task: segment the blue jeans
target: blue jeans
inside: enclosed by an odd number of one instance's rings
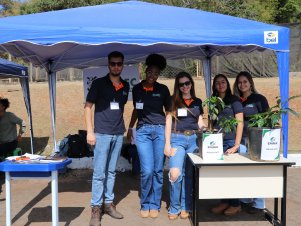
[[[115,178],[116,172],[115,173],[117,163],[120,153],[123,141],[123,134],[118,135],[96,134],[96,144],[94,148],[94,168],[92,182],[92,191],[91,206],[101,206],[103,202],[106,203],[112,203],[114,199],[114,193],[113,191],[115,182]]]
[[[240,199],[241,202],[246,203],[251,203],[253,207],[257,208],[258,209],[264,209],[265,207],[265,199],[263,198],[243,198],[245,199]],[[240,149],[241,151],[240,152],[241,154],[243,149],[245,154],[246,153],[248,152],[247,147],[247,138],[245,137],[243,137],[241,142]]]
[[[168,212],[171,214],[178,214],[182,210],[187,211],[187,212],[191,210],[191,205],[192,183],[192,165],[188,164],[187,153],[197,152],[198,148],[197,143],[197,138],[196,133],[190,136],[186,136],[181,134],[176,134],[172,133],[171,138],[171,147],[176,149],[175,154],[171,156],[169,161],[170,169],[175,168],[180,170],[178,178],[174,181],[170,181],[170,206]]]
[[[164,131],[165,127],[161,125],[151,125],[145,124],[137,129],[136,136],[136,144],[140,162],[140,175],[141,173],[140,188],[141,189],[140,198],[141,210],[160,210],[161,206],[161,201],[163,182],[163,175],[164,153],[164,148],[165,140]]]

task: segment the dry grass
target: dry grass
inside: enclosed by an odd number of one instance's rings
[[[76,133],[80,129],[85,129],[83,110],[84,105],[83,92],[83,82],[57,82],[57,102],[56,122],[57,140],[62,139],[65,135]],[[33,119],[33,126],[36,146],[39,153],[51,153],[53,148],[49,94],[47,83],[31,83],[30,88],[32,105]],[[11,106],[8,110],[13,112],[24,119],[28,122],[25,106],[24,105],[22,91],[20,85],[0,85],[0,95],[9,98]],[[279,78],[257,78],[255,81],[256,87],[259,92],[266,96],[271,106],[275,103],[275,97],[279,95]],[[290,115],[289,120],[289,147],[290,153],[298,151],[301,151],[301,137],[298,131],[301,131],[301,120]],[[301,77],[290,77],[290,95],[301,95]],[[201,78],[195,78],[197,96],[204,100],[205,97],[204,80]],[[128,125],[132,110],[132,103],[130,100],[125,107],[125,119],[126,125]],[[26,151],[30,152],[29,139],[29,132],[27,131],[20,146]],[[300,113],[301,111],[301,103],[300,99],[295,99],[289,105]],[[174,80],[170,79],[163,79],[158,82],[166,84],[172,92]],[[230,79],[231,84],[233,84],[233,79]]]

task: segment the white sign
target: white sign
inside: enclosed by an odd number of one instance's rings
[[[223,145],[223,138],[222,133],[214,134],[203,133],[202,142],[202,157],[204,161],[211,161],[224,160]]]
[[[108,67],[106,66],[102,66],[100,67],[88,68],[83,70],[84,93],[84,100],[86,100],[86,97],[91,86],[93,81],[98,78],[106,76],[108,73]],[[138,66],[136,65],[125,65],[121,74],[122,79],[123,79],[128,82],[130,86],[130,90],[128,100],[132,100],[132,87],[140,82],[139,77],[139,73]]]
[[[280,158],[280,153],[279,155],[280,149],[280,139],[281,129],[263,129],[262,134],[261,156],[261,160],[279,160]]]
[[[264,44],[278,44],[278,31],[264,31]]]

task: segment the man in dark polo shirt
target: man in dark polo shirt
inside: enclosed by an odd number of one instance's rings
[[[121,52],[113,51],[108,56],[108,65],[109,73],[104,77],[97,79],[93,82],[86,99],[85,110],[85,119],[87,127],[87,142],[94,147],[94,169],[92,181],[92,192],[91,205],[92,211],[90,223],[90,226],[100,226],[102,209],[101,208],[103,204],[103,211],[112,217],[118,219],[122,219],[123,215],[117,211],[113,203],[114,195],[115,172],[123,141],[123,134],[125,130],[123,115],[124,110],[124,106],[127,102],[129,90],[129,84],[120,77],[123,67],[124,56]],[[94,121],[94,130],[92,123],[92,108],[95,104]]]

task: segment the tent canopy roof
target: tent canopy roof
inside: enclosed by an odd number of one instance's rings
[[[51,62],[51,70],[55,71],[70,67],[82,68],[106,64],[106,55],[113,50],[119,50],[125,54],[127,63],[136,63],[144,59],[147,54],[155,52],[160,53],[170,59],[175,59],[184,57],[201,59],[205,57],[210,57],[214,55],[227,54],[234,52],[248,52],[267,49],[278,51],[289,51],[289,29],[282,27],[230,16],[193,9],[162,5],[136,1],[125,1],[116,3],[84,7],[26,15],[10,17],[0,19],[0,30],[2,34],[0,38],[0,51],[6,51],[17,57],[21,57],[38,65],[46,65]],[[264,32],[274,31],[278,32],[278,44],[264,44]]]
[[[27,67],[24,66],[7,60],[0,58],[0,79],[14,77],[19,78],[28,77],[28,72]]]

